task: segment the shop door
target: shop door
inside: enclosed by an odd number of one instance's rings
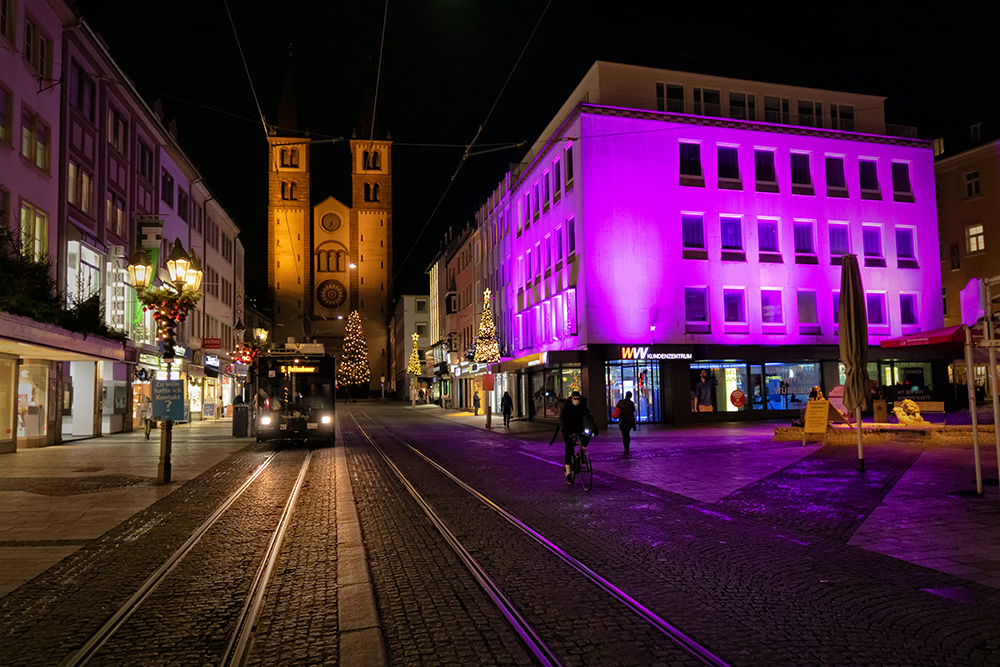
[[[751,393],[748,399],[751,402],[752,410],[764,410],[767,400],[767,386],[764,379],[763,366],[758,364],[756,365],[750,365],[750,381]]]

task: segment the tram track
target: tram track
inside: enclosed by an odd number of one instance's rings
[[[74,667],[101,661],[102,650],[117,637],[140,610],[155,605],[151,598],[207,538],[214,528],[218,527],[253,486],[269,471],[279,454],[275,452],[269,455],[188,537],[182,545],[166,558],[78,649],[67,656],[58,664],[62,667]],[[245,665],[248,652],[252,645],[253,630],[289,526],[312,459],[312,450],[305,454],[294,482],[250,584],[248,591],[233,624],[228,643],[218,665]]]
[[[632,597],[568,552],[412,445],[362,412],[367,421],[371,419],[387,436],[413,454],[421,462],[449,480],[467,496],[503,519],[505,523],[569,567],[578,578],[572,586],[579,586],[584,581],[629,610],[637,618],[671,642],[695,664],[726,667],[727,663],[667,620]],[[545,638],[546,631],[534,627],[528,613],[521,613],[518,604],[473,553],[475,548],[464,543],[437,510],[372,434],[352,415],[358,430],[378,454],[419,506],[500,611],[539,665],[561,665],[573,656],[560,656],[560,650]],[[573,609],[563,613],[574,614]]]

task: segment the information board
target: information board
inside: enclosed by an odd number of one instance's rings
[[[811,435],[818,435],[822,437],[824,444],[828,425],[829,418],[830,402],[827,400],[810,400],[806,405],[805,410],[803,436],[803,446],[807,437]]]
[[[159,420],[184,421],[184,380],[165,380],[152,382],[152,394],[153,420]]]

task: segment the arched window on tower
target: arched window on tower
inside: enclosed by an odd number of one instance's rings
[[[280,167],[289,167],[289,158],[287,149],[280,149]]]
[[[347,269],[347,253],[343,251],[336,251],[334,261],[333,271],[341,273],[345,272]]]
[[[364,188],[364,202],[372,202],[372,187],[370,183],[365,183]]]
[[[318,252],[316,255],[316,272],[330,272],[330,252]]]
[[[367,170],[371,168],[370,155],[369,151],[365,150],[363,153],[363,170]]]
[[[372,185],[372,199],[371,201],[375,202],[379,202],[379,195],[380,185],[376,183]]]
[[[289,166],[295,168],[299,167],[299,153],[298,149],[292,148],[290,152]]]
[[[281,181],[281,196],[282,200],[289,200],[289,183],[285,181]]]
[[[296,186],[296,182],[291,182],[289,188],[289,199],[293,200],[297,200]]]
[[[377,170],[381,169],[380,162],[380,153],[377,151],[373,151],[371,157],[371,169]]]

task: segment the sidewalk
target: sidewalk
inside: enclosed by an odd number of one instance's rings
[[[251,439],[231,437],[232,418],[174,426],[172,444],[172,482],[161,486],[156,480],[160,446],[160,431],[154,428],[148,441],[141,430],[0,455],[0,597],[41,573],[79,548],[170,493],[250,443]]]
[[[821,450],[820,443],[776,442],[775,427],[788,425],[783,421],[717,423],[693,426],[641,425],[632,435],[629,458],[624,458],[620,431],[614,423],[591,443],[589,450],[595,464],[595,475],[605,472],[704,502],[735,509],[762,486],[782,487],[784,502],[801,502],[802,527],[808,528],[809,512],[823,501],[823,494],[848,497],[839,509],[847,512],[862,493],[871,498],[871,510],[844,527],[848,544],[974,581],[993,588],[1000,588],[1000,490],[997,485],[997,453],[992,437],[981,439],[980,450],[984,483],[983,497],[977,497],[973,447],[967,439],[952,442],[943,437],[927,441],[902,440],[864,446],[867,468],[864,479],[854,469],[857,457],[856,444],[827,444],[826,470],[817,470],[818,461],[810,457]],[[525,452],[562,464],[562,441],[548,447],[556,422],[511,421],[510,429],[503,427],[502,415],[494,415],[491,430],[522,441]],[[486,430],[485,416],[428,406],[416,406],[425,415]],[[805,488],[810,479],[815,479],[814,489]]]

